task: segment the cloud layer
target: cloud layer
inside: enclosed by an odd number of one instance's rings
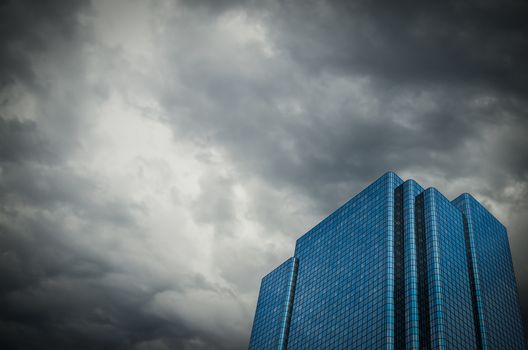
[[[528,68],[528,5],[521,1],[444,2],[433,5],[420,2],[324,1],[269,1],[49,1],[4,1],[0,3],[0,279],[0,342],[1,348],[244,349],[247,345],[261,276],[292,254],[295,239],[385,171],[393,170],[405,178],[414,178],[425,186],[435,186],[451,198],[465,191],[477,196],[508,228],[524,313],[528,315],[528,271],[526,267],[528,194]]]

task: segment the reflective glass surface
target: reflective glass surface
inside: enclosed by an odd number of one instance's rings
[[[423,191],[422,187],[412,180],[408,180],[396,189],[395,196],[395,228],[396,242],[400,241],[401,248],[396,249],[396,254],[400,257],[395,259],[396,271],[401,271],[396,273],[396,289],[395,293],[396,307],[396,340],[395,344],[397,349],[419,349],[419,339],[420,319],[419,306],[418,243],[416,231],[416,197]]]
[[[396,174],[388,172],[297,240],[294,256],[262,279],[249,349],[477,349],[526,349],[514,275],[506,230],[487,210],[470,195],[464,194],[451,202],[434,188],[424,189],[413,180],[402,181]]]
[[[470,279],[468,270],[462,213],[446,198],[435,189],[429,188],[423,192],[427,269],[427,286],[429,305],[430,331],[430,349],[476,349],[476,338],[471,299]]]
[[[465,216],[465,226],[473,276],[474,302],[479,329],[483,349],[525,349],[525,343],[522,326],[515,278],[512,263],[506,228],[476,200],[470,195],[466,193],[455,199],[452,203],[458,207]]]
[[[288,349],[341,349],[345,348],[368,349],[387,349],[392,347],[394,334],[393,271],[393,204],[394,188],[403,182],[393,173],[387,173],[303,236],[297,242],[295,255],[299,260],[299,270]]]
[[[293,298],[297,273],[297,259],[293,257],[286,261],[262,279],[253,326],[253,328],[250,340],[249,349],[284,349],[287,341],[289,324],[291,317],[291,305]]]

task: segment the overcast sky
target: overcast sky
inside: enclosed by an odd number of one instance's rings
[[[434,186],[450,198],[469,191],[508,227],[525,320],[528,314],[528,25],[527,1],[410,1],[124,1],[2,1],[0,7],[0,348],[38,349],[246,349],[261,277],[293,254],[295,239],[389,169],[406,179],[412,177],[425,187]]]

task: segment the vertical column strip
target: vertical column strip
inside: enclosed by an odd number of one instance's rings
[[[430,188],[425,191],[424,203],[426,236],[427,266],[430,316],[431,322],[431,349],[445,349],[446,345],[445,340],[445,320],[443,306],[443,293],[442,278],[440,274],[441,269],[440,262],[440,238],[438,232],[438,212],[436,206],[436,190]]]
[[[405,281],[407,273],[405,266],[404,229],[404,208],[403,189],[404,185],[400,185],[395,189],[394,194],[394,267],[395,282],[394,289],[395,313],[395,350],[401,350],[406,349],[405,343],[406,333],[406,324],[405,320],[406,316],[405,297]]]
[[[386,178],[387,184],[386,189],[387,199],[386,197],[387,213],[387,261],[387,268],[386,309],[386,343],[385,350],[394,350],[395,324],[395,311],[394,288],[395,279],[394,268],[394,191],[396,187],[395,174],[389,171]]]
[[[285,350],[287,346],[288,339],[292,313],[295,291],[298,269],[298,258],[292,257],[292,267],[291,272],[288,283],[288,288],[287,303],[284,312],[283,322],[281,328],[278,350]]]
[[[462,214],[463,215],[464,231],[468,264],[468,270],[470,278],[470,282],[475,330],[477,337],[477,347],[484,350],[488,349],[486,329],[485,325],[484,314],[482,307],[481,293],[478,263],[476,256],[476,250],[473,230],[471,210],[468,198],[464,198]]]
[[[417,259],[418,295],[418,305],[419,319],[418,317],[419,329],[418,335],[420,348],[425,349],[429,349],[431,331],[430,326],[429,301],[428,286],[427,261],[426,246],[425,221],[424,204],[424,195],[423,192],[415,198],[415,228],[417,248]]]
[[[405,348],[411,350],[415,350],[419,349],[420,318],[419,311],[418,261],[417,248],[416,226],[415,209],[416,197],[423,189],[417,183],[412,180],[407,180],[403,186],[403,230],[404,250],[405,290]]]

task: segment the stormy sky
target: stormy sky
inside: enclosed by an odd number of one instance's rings
[[[294,240],[384,172],[394,170],[403,178],[414,178],[425,187],[434,186],[450,198],[469,191],[508,227],[524,318],[528,318],[528,74],[528,3],[524,1],[298,1],[276,0],[242,1],[40,1],[2,0],[0,6],[0,348],[5,349],[246,349],[261,277],[294,253]]]

